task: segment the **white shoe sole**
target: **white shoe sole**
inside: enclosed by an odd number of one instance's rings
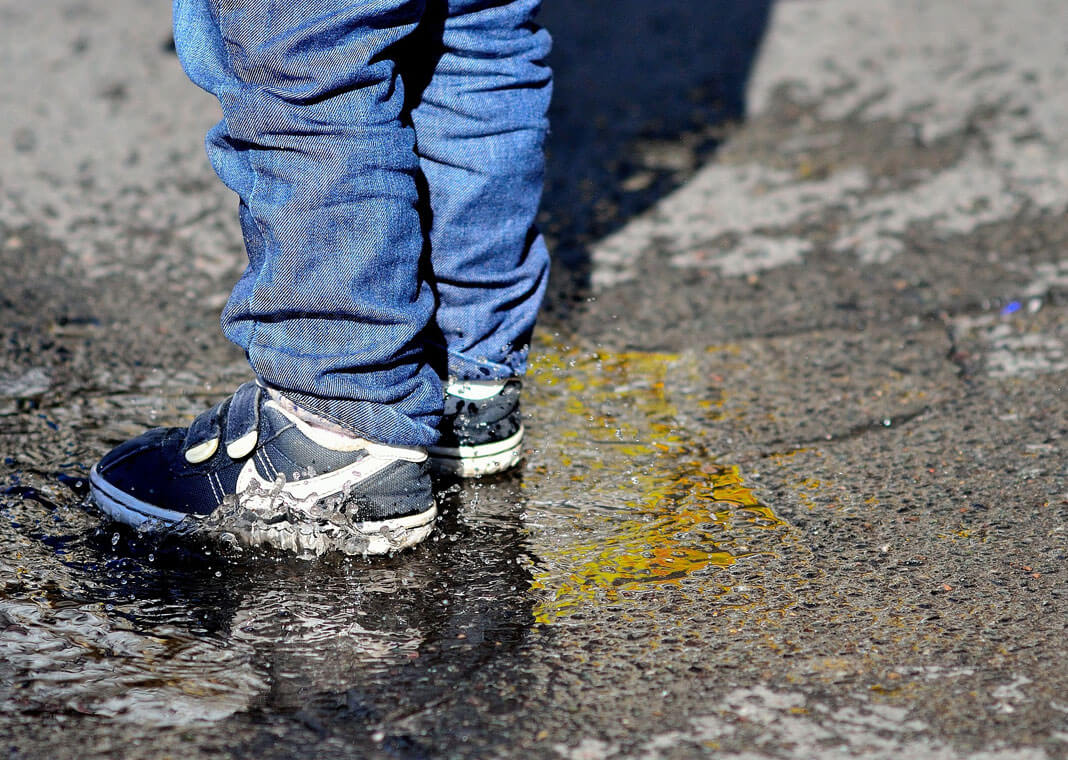
[[[465,478],[470,478],[499,473],[511,468],[520,461],[522,453],[521,446],[525,428],[520,426],[519,430],[507,439],[476,446],[444,447],[431,446],[427,449],[432,467],[435,471]]]
[[[343,530],[363,539],[366,543],[358,552],[367,555],[387,554],[416,545],[425,539],[432,530],[437,514],[436,504],[418,514],[383,520],[357,522]],[[163,528],[175,526],[190,515],[161,508],[140,500],[116,488],[101,477],[94,465],[90,473],[91,494],[93,502],[106,514],[114,520],[139,529]],[[282,548],[299,548],[305,541],[304,531],[286,521],[255,530],[254,544],[268,544]],[[335,525],[332,530],[340,529]]]

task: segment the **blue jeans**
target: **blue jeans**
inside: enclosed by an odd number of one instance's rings
[[[301,405],[372,439],[399,445],[433,444],[443,403],[441,378],[499,379],[524,372],[529,339],[546,284],[549,252],[533,224],[541,194],[551,75],[544,61],[550,46],[548,34],[533,23],[539,0],[174,0],[174,26],[178,55],[190,79],[219,98],[224,118],[207,135],[208,155],[217,174],[240,198],[239,215],[249,261],[224,310],[221,323],[227,337],[245,350],[256,375]]]

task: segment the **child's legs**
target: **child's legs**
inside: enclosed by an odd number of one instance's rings
[[[544,61],[550,46],[549,36],[531,21],[541,0],[514,0],[502,3],[483,0],[448,0],[448,18],[444,21],[442,54],[413,114],[420,164],[429,186],[431,260],[439,301],[436,319],[447,344],[449,376],[465,379],[494,379],[521,374],[525,370],[527,345],[545,289],[549,254],[534,224],[542,190],[544,167],[543,149],[552,76]]]
[[[422,333],[433,314],[434,296],[419,272],[425,244],[419,221],[413,129],[402,125],[403,91],[390,53],[392,45],[409,34],[422,16],[425,0],[368,0],[358,3],[329,0],[175,0],[175,29],[178,54],[191,79],[220,98],[224,118],[208,135],[208,152],[217,173],[240,197],[240,217],[250,262],[223,312],[224,333],[246,351],[255,373],[298,403],[379,441],[410,445],[431,444],[442,402],[440,386],[424,355]]]

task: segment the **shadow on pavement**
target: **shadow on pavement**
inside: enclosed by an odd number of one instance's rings
[[[639,0],[594,0],[580,3],[546,3],[539,20],[554,34],[553,66],[555,82],[543,224],[557,263],[549,310],[552,319],[566,313],[566,300],[586,292],[590,274],[589,247],[683,183],[719,144],[726,123],[745,117],[745,89],[771,14],[773,0],[667,0],[653,4]]]

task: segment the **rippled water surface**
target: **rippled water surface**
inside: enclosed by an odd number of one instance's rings
[[[213,536],[144,535],[104,521],[86,502],[86,466],[111,443],[148,425],[186,421],[215,395],[197,376],[151,376],[120,394],[78,397],[54,408],[13,410],[5,419],[27,447],[8,458],[0,524],[0,711],[12,716],[89,716],[100,733],[172,728],[188,731],[235,719],[243,731],[303,732],[381,744],[425,722],[441,701],[465,689],[491,706],[473,710],[481,716],[511,709],[511,699],[558,677],[537,664],[591,625],[618,624],[641,630],[650,620],[685,637],[702,635],[693,615],[741,607],[779,615],[793,603],[792,591],[802,580],[767,569],[796,549],[795,531],[758,497],[737,467],[717,460],[702,444],[701,432],[716,424],[720,399],[698,355],[599,352],[568,347],[546,338],[527,387],[528,449],[520,471],[485,481],[438,484],[442,517],[430,541],[412,551],[374,561],[331,553],[311,561]],[[455,724],[448,725],[450,740],[467,741]]]

